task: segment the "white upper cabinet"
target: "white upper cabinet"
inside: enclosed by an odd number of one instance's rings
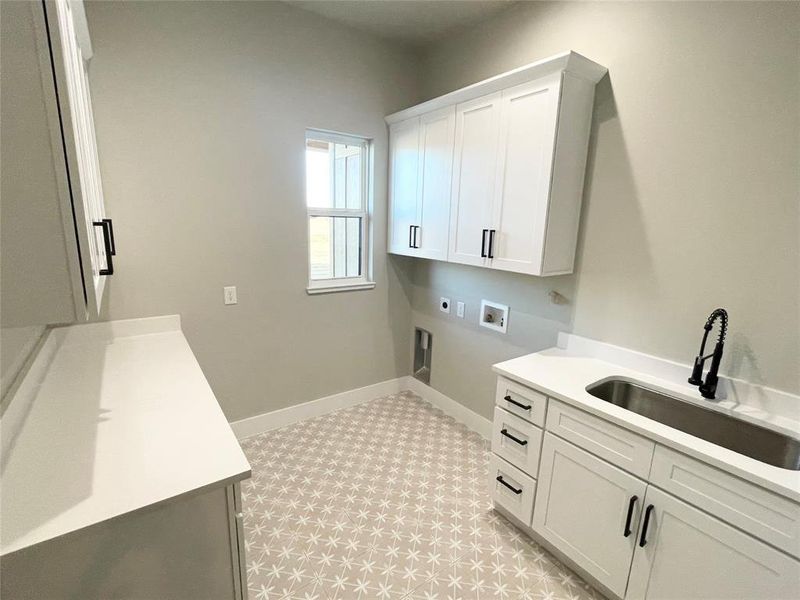
[[[390,200],[389,251],[397,254],[442,260],[447,259],[450,210],[450,194],[455,116],[455,107],[447,107],[393,124],[390,128]]]
[[[399,195],[394,191],[409,184],[397,181],[405,173],[394,166],[397,161],[395,135],[401,124],[449,108],[454,111],[455,129],[451,169],[437,168],[437,191],[446,174],[450,173],[448,250],[446,258],[440,251],[413,251],[426,236],[419,231],[419,223],[407,225],[405,249],[400,246],[398,226],[391,224],[389,251],[540,276],[570,273],[573,269],[593,105],[595,83],[607,72],[605,68],[573,52],[567,52],[467,87],[387,117],[391,127],[391,216],[405,214],[405,208],[397,206]],[[420,139],[420,157],[423,151]]]
[[[390,127],[390,186],[389,195],[391,209],[389,215],[389,252],[414,256],[414,247],[413,240],[414,228],[417,223],[417,192],[419,132],[419,118],[415,117],[405,121],[394,124]]]
[[[488,237],[492,216],[492,198],[494,194],[496,155],[500,107],[500,94],[496,93],[461,104],[456,107],[456,143],[451,198],[451,215],[449,261],[472,265],[485,265],[487,258]]]
[[[418,208],[416,239],[417,256],[431,259],[446,260],[448,251],[448,235],[450,216],[450,192],[455,124],[455,107],[447,107],[421,116],[420,123],[419,169],[417,202]]]

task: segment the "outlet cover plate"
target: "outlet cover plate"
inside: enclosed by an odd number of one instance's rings
[[[450,312],[451,303],[449,298],[444,297],[440,297],[439,306],[440,311],[449,314]]]

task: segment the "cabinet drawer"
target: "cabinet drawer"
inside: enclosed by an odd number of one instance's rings
[[[699,461],[662,446],[657,445],[649,480],[655,485],[723,520],[795,556],[800,558],[800,505],[751,483]]]
[[[506,411],[496,406],[494,416],[492,442],[492,451],[533,477],[537,477],[542,436],[542,430],[529,422]]]
[[[639,435],[558,401],[551,399],[547,417],[546,429],[643,479],[648,478],[655,443]]]
[[[496,455],[492,454],[489,460],[489,486],[491,496],[495,504],[500,506],[523,523],[529,525],[531,521],[536,485],[536,481],[515,467]]]
[[[525,419],[540,427],[544,427],[547,402],[547,397],[540,393],[502,377],[498,377],[496,392],[496,405],[501,407],[516,415]]]

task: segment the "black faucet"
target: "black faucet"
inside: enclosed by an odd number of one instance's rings
[[[728,316],[726,309],[717,308],[709,316],[704,326],[704,333],[699,354],[695,359],[691,376],[687,382],[699,386],[699,391],[704,398],[714,400],[718,381],[718,371],[723,352],[725,336],[727,332]],[[717,319],[721,320],[718,340],[712,354],[703,356],[708,335]],[[704,361],[711,356],[712,361],[704,383],[702,379]]]

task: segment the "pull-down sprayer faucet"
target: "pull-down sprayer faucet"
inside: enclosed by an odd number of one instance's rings
[[[726,309],[718,308],[712,312],[704,326],[704,333],[699,354],[695,359],[691,376],[687,382],[699,386],[699,390],[702,396],[708,399],[714,399],[718,381],[718,371],[723,352],[724,340],[727,332],[728,316]],[[712,354],[704,356],[706,341],[716,319],[721,320],[718,340]],[[710,357],[712,361],[704,383],[702,379],[704,361]]]

